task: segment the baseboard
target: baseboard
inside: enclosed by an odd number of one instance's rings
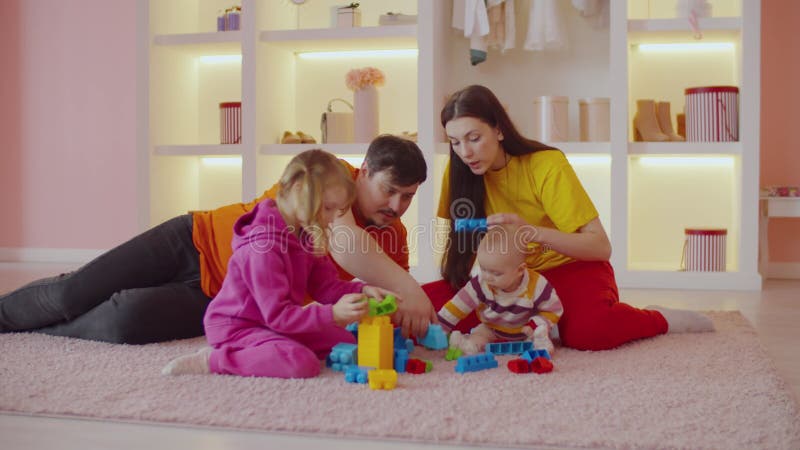
[[[768,266],[767,275],[767,279],[800,279],[800,262],[770,262]]]
[[[79,263],[88,262],[106,251],[101,249],[68,249],[60,248],[56,249],[50,248],[0,248],[0,261],[9,262],[36,262],[59,263]]]

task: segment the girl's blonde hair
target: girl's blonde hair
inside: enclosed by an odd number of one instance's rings
[[[279,190],[276,201],[281,211],[293,215],[292,219],[298,223],[309,236],[312,250],[317,253],[323,253],[327,251],[327,229],[320,224],[320,217],[324,189],[334,186],[339,186],[344,188],[346,192],[346,207],[341,211],[343,215],[350,207],[355,199],[355,185],[351,173],[334,155],[319,149],[305,151],[292,158],[283,173],[279,181]],[[299,190],[294,197],[293,207],[289,209],[289,200],[294,191],[293,187],[299,184]],[[307,221],[299,221],[299,216],[306,217]]]

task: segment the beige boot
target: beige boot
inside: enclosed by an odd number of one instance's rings
[[[656,116],[656,108],[654,100],[637,100],[637,112],[634,118],[634,136],[636,141],[669,141],[670,137],[662,132]]]
[[[656,106],[658,122],[662,132],[668,136],[670,141],[684,141],[685,139],[676,133],[673,129],[669,102],[657,102]]]

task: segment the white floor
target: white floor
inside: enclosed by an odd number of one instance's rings
[[[323,438],[265,433],[228,431],[212,429],[95,421],[80,419],[43,418],[0,414],[0,447],[6,450],[69,449],[91,450],[96,449],[190,448],[197,450],[235,449],[307,449],[324,447],[329,450],[392,449],[406,448],[425,449],[458,448],[445,446],[398,442]],[[622,290],[622,297],[627,303],[637,306],[656,304],[672,307],[700,310],[739,310],[753,324],[766,350],[774,361],[777,368],[792,389],[796,399],[800,399],[800,353],[797,349],[800,340],[800,280],[768,280],[761,292],[654,290]],[[64,265],[0,263],[0,292],[5,292],[33,279],[58,273],[70,269]]]

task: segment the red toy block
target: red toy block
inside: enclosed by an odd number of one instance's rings
[[[521,358],[513,359],[507,362],[507,366],[510,371],[516,373],[529,373],[531,370],[530,363],[526,360]]]
[[[552,371],[554,366],[551,361],[543,357],[536,357],[531,363],[531,370],[538,374],[547,373]]]
[[[412,358],[407,361],[406,366],[406,372],[413,374],[422,374],[426,373],[426,367],[427,365],[425,361],[416,358]]]

